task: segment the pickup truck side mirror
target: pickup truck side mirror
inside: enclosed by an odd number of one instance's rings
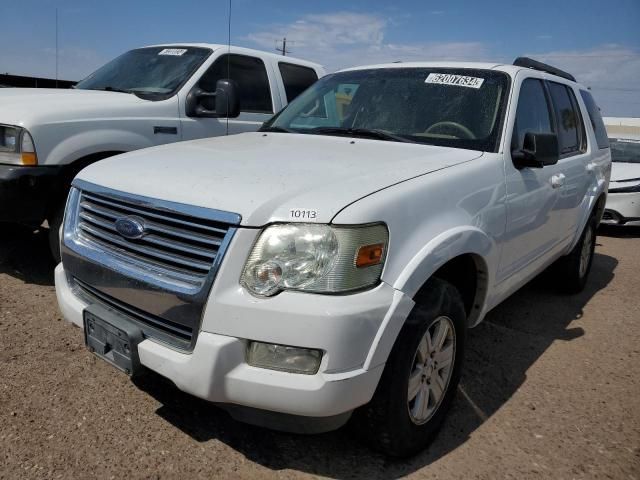
[[[234,118],[240,115],[240,111],[239,98],[237,94],[237,87],[235,81],[228,79],[217,80],[215,92],[206,91],[198,87],[196,87],[189,92],[186,101],[186,114],[191,117],[230,118]]]
[[[516,168],[521,169],[526,167],[539,168],[557,163],[559,159],[559,151],[558,138],[556,134],[548,133],[539,133],[527,132],[524,137],[523,148],[514,150],[511,153],[513,163]]]

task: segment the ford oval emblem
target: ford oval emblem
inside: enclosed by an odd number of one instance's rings
[[[123,237],[129,239],[138,239],[142,237],[145,233],[145,226],[143,220],[139,218],[131,216],[118,218],[115,222],[115,228],[118,233]]]

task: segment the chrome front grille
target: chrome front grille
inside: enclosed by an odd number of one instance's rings
[[[225,253],[241,221],[238,214],[124,193],[76,179],[70,192],[65,213],[61,246],[62,261],[67,277],[76,287],[77,294],[88,303],[99,303],[118,311],[140,326],[145,336],[153,338],[183,350],[190,350],[195,345],[205,305]],[[122,229],[131,220],[139,229]]]
[[[193,338],[194,332],[193,328],[191,327],[168,321],[121,302],[110,296],[105,294],[77,279],[73,278],[72,284],[85,302],[92,304],[98,304],[118,312],[125,315],[132,321],[137,324],[142,328],[145,337],[149,338],[153,338],[168,344],[184,348],[188,348]]]
[[[215,261],[222,243],[229,229],[229,225],[214,221],[191,217],[175,212],[163,211],[120,199],[85,191],[81,191],[80,196],[77,227],[79,236],[87,242],[98,245],[110,252],[146,263],[150,269],[164,273],[177,275],[196,282],[202,281],[208,274]],[[122,218],[136,218],[144,225],[145,233],[140,239],[129,239],[120,235],[116,229],[115,222]]]

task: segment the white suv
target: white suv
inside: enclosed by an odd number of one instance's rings
[[[565,291],[579,291],[584,285],[592,262],[596,228],[604,207],[611,162],[608,144],[598,145],[604,126],[588,91],[568,74],[522,57],[512,65],[473,63],[407,63],[348,69],[321,79],[257,132],[164,146],[115,157],[88,167],[75,178],[65,214],[62,260],[55,273],[57,297],[65,318],[83,328],[89,349],[133,376],[147,367],[173,381],[181,390],[228,407],[234,417],[280,429],[313,432],[337,428],[351,418],[372,445],[391,455],[409,455],[423,448],[433,437],[453,399],[463,363],[467,329],[479,323],[490,310],[552,263]]]

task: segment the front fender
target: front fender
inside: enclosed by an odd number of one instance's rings
[[[58,165],[66,165],[80,158],[99,153],[109,151],[117,151],[126,152],[143,148],[154,146],[154,143],[148,138],[141,134],[129,131],[117,129],[106,129],[104,130],[96,130],[81,132],[67,137],[53,147],[46,159],[45,164]]]
[[[479,228],[468,226],[459,226],[446,231],[436,236],[417,252],[392,284],[396,288],[412,298],[426,281],[441,267],[449,260],[464,254],[472,254],[483,259],[487,266],[496,265],[498,261],[498,253],[494,241]],[[492,282],[493,269],[487,268],[487,281]]]

